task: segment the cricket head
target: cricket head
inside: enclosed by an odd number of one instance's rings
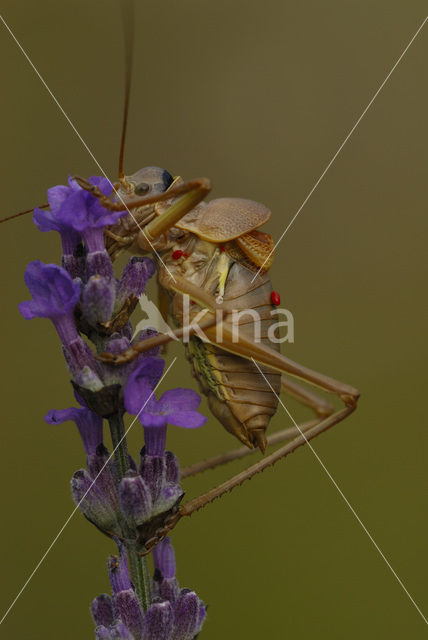
[[[174,180],[173,176],[165,169],[158,167],[151,166],[142,168],[133,174],[119,179],[119,192],[123,191],[122,195],[128,197],[133,196],[138,197],[147,196],[151,196],[162,193],[168,189]]]

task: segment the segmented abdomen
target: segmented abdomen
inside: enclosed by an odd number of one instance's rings
[[[255,364],[250,360],[233,354],[214,344],[205,342],[196,337],[192,337],[187,348],[187,355],[192,365],[194,375],[198,379],[202,391],[207,397],[211,410],[228,431],[237,437],[248,446],[260,446],[263,451],[265,447],[265,433],[271,418],[276,412],[281,383],[281,375],[266,367],[259,365],[268,381],[263,376]],[[260,342],[279,350],[279,344],[272,342],[267,331],[279,320],[270,314],[274,307],[271,302],[272,287],[267,273],[259,275],[254,283],[251,283],[254,273],[236,261],[230,268],[225,287],[224,302],[232,302],[235,310],[254,309],[260,319]],[[249,314],[242,314],[239,318],[239,334],[253,339],[258,339],[254,318]]]

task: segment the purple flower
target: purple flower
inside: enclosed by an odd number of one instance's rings
[[[40,261],[33,261],[27,265],[24,277],[26,285],[34,298],[30,301],[21,302],[19,309],[24,319],[32,319],[36,317],[46,317],[51,319],[63,343],[67,345],[78,337],[78,333],[74,323],[73,310],[80,297],[80,284],[72,280],[69,274],[62,268],[54,264],[44,264]]]
[[[163,362],[159,363],[160,358],[147,358],[139,363],[130,376],[125,387],[124,397],[125,407],[129,413],[136,414],[144,429],[146,454],[150,456],[163,456],[166,443],[166,429],[168,423],[177,426],[187,428],[197,428],[205,424],[207,418],[197,411],[200,403],[200,396],[193,390],[180,388],[166,391],[158,401],[154,396],[153,390],[160,380],[163,369]]]
[[[63,185],[59,185],[49,189],[47,193],[50,210],[46,210],[38,208],[34,208],[33,220],[40,231],[45,232],[53,230],[58,232],[61,237],[63,248],[63,254],[67,256],[73,255],[75,249],[81,239],[80,233],[73,228],[70,224],[60,218],[58,214],[63,204],[71,193],[71,189]]]
[[[104,251],[104,244],[103,231],[104,227],[116,223],[118,219],[126,213],[126,210],[120,211],[111,211],[101,206],[97,198],[87,191],[81,188],[76,182],[69,178],[69,183],[71,188],[68,195],[61,204],[58,212],[58,216],[63,224],[67,225],[82,234],[88,254],[89,253]],[[92,176],[88,180],[100,189],[104,196],[109,196],[112,191],[112,185],[107,179],[102,177]]]
[[[66,409],[58,410],[51,409],[45,417],[46,422],[53,425],[60,424],[67,421],[73,421],[75,422],[81,437],[86,454],[87,455],[95,454],[97,448],[103,441],[103,429],[102,418],[88,409],[71,407]]]
[[[80,296],[80,284],[72,280],[69,274],[62,268],[55,264],[45,264],[37,260],[28,264],[24,277],[25,282],[34,300],[22,302],[19,306],[20,311],[24,318],[29,319],[36,317],[47,317],[55,321],[63,316],[71,314]]]
[[[74,309],[80,297],[80,284],[72,279],[66,270],[54,264],[44,264],[40,261],[33,261],[27,266],[24,278],[33,299],[20,304],[19,309],[24,319],[31,319],[36,317],[49,318],[53,323],[64,346],[66,359],[73,377],[78,378],[84,368],[97,371],[95,361],[89,348],[80,337],[76,328],[74,318]]]

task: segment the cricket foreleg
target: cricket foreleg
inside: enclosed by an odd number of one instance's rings
[[[199,178],[185,182],[182,182],[171,187],[167,191],[149,196],[142,197],[122,198],[120,195],[118,200],[114,201],[102,193],[99,188],[91,183],[86,179],[79,176],[74,176],[73,179],[78,183],[80,187],[89,192],[98,199],[99,203],[105,208],[111,211],[120,211],[144,206],[171,199],[184,194],[188,194],[196,191],[205,193],[200,200],[211,190],[211,182],[206,178]]]
[[[98,360],[108,364],[117,365],[125,364],[132,361],[140,354],[155,348],[166,344],[174,340],[182,338],[184,336],[190,336],[199,329],[204,330],[213,326],[216,322],[216,318],[211,314],[207,313],[206,319],[202,321],[196,326],[191,325],[177,329],[166,334],[161,334],[139,341],[127,350],[121,353],[116,355],[106,352],[96,356]]]
[[[150,249],[150,241],[154,240],[165,233],[190,211],[204,199],[211,189],[211,184],[209,180],[205,178],[201,178],[190,183],[184,183],[187,187],[183,195],[162,213],[156,217],[143,228],[143,232],[139,238],[139,243],[145,250],[148,244]],[[165,193],[170,193],[183,184],[176,187],[172,187],[170,191]]]
[[[206,460],[201,461],[188,466],[181,470],[181,478],[184,479],[195,475],[199,473],[203,472],[256,453],[259,450],[256,448],[250,449],[246,446],[243,446]],[[300,427],[290,427],[275,433],[267,437],[267,447],[279,444],[299,434],[300,431],[305,432],[318,424],[321,420],[312,420],[302,424]]]

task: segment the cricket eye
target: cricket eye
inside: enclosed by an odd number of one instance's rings
[[[135,186],[134,193],[139,196],[141,195],[145,195],[150,189],[150,185],[147,183],[142,182]]]

